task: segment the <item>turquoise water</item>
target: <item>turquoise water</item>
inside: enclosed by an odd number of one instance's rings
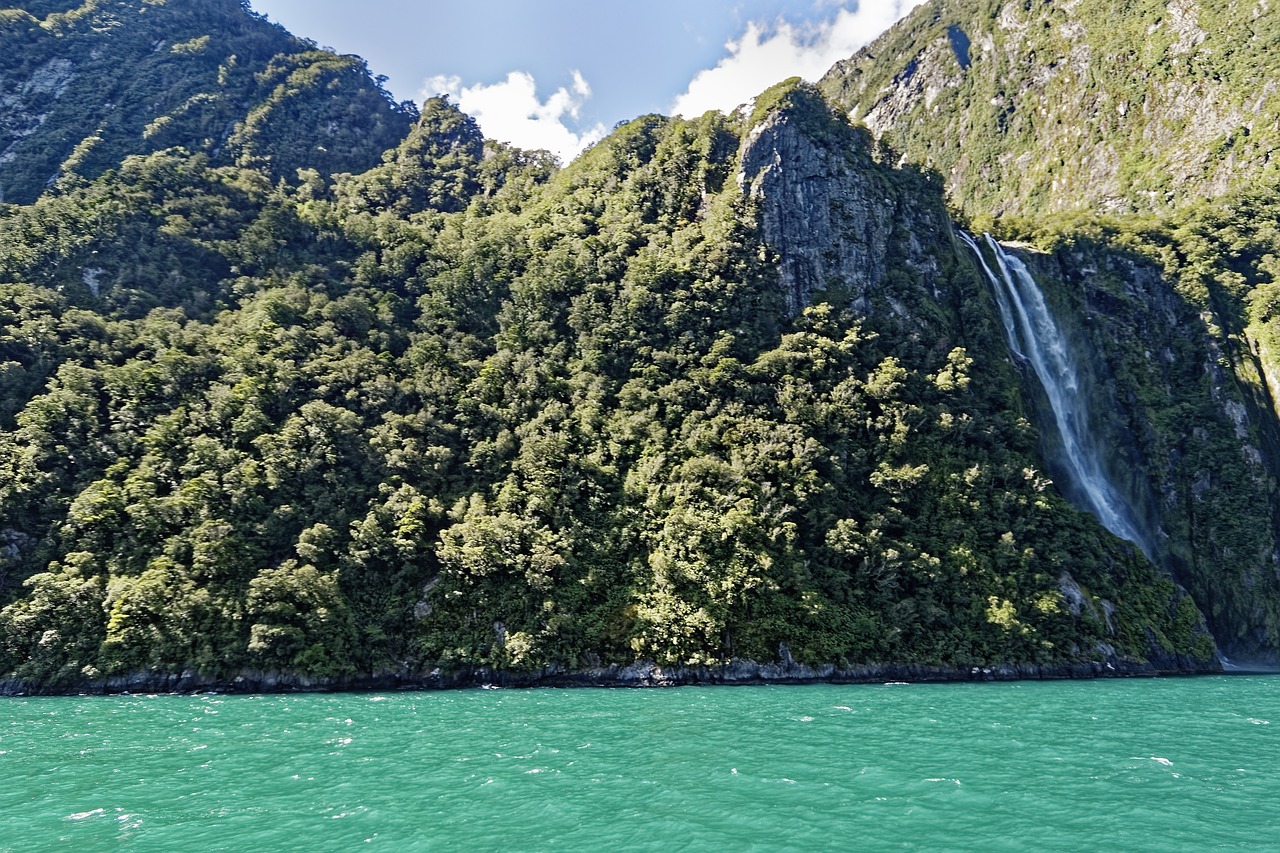
[[[22,699],[0,700],[0,851],[629,850],[1280,850],[1280,676],[1185,679],[959,685],[812,686],[611,690],[483,690],[439,693]]]

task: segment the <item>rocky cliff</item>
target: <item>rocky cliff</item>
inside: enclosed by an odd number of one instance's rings
[[[1149,532],[1155,558],[1192,595],[1203,610],[1223,652],[1234,659],[1275,661],[1275,638],[1280,635],[1276,539],[1275,414],[1258,385],[1240,382],[1239,373],[1256,372],[1256,365],[1236,367],[1221,329],[1224,319],[1188,301],[1149,259],[1080,239],[1047,254],[1031,251],[1025,255],[1055,301],[1055,311],[1066,324],[1085,365],[1096,428],[1111,451],[1105,460],[1110,474]]]
[[[960,217],[1036,248],[1026,254],[1083,358],[1100,431],[1113,449],[1105,464],[1148,530],[1158,561],[1196,596],[1227,653],[1274,660],[1278,469],[1274,294],[1278,242],[1273,223],[1279,201],[1274,160],[1280,105],[1273,77],[1280,18],[1268,4],[1231,4],[1208,1],[1111,5],[1080,0],[1029,4],[939,1],[927,3],[867,49],[832,68],[820,86],[905,162],[938,172]],[[1024,382],[1024,395],[1038,425],[1047,426],[1035,382]],[[1057,479],[1053,430],[1044,427],[1042,445]]]
[[[1075,506],[1051,470],[1054,436],[1005,341],[993,292],[948,215],[943,183],[852,123],[813,87],[791,80],[761,95],[751,114],[637,118],[559,171],[543,156],[484,141],[471,120],[439,98],[366,171],[328,176],[319,166],[279,181],[280,163],[311,162],[311,140],[260,131],[294,95],[243,103],[226,145],[146,152],[0,211],[0,665],[8,689],[59,690],[139,684],[333,685],[467,682],[481,676],[532,682],[859,678],[886,672],[1045,674],[1216,670],[1215,635],[1229,652],[1275,654],[1271,521],[1242,505],[1271,497],[1271,452],[1261,390],[1242,381],[1248,354],[1223,278],[1178,278],[1179,251],[1145,231],[1126,255],[1112,231],[1090,244],[1078,232],[1030,235],[1052,252],[1026,252],[1081,353],[1116,453],[1106,466],[1164,542],[1152,561]],[[322,107],[282,113],[306,120],[363,104],[372,82],[355,73]],[[1249,309],[1264,341],[1272,303],[1259,296]]]

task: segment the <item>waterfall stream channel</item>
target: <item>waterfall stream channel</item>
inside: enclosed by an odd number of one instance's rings
[[[1019,363],[1030,366],[1046,396],[1060,441],[1060,465],[1071,497],[1086,510],[1094,514],[1108,531],[1137,545],[1151,560],[1154,554],[1129,505],[1108,476],[1102,462],[1106,452],[1091,425],[1087,393],[1082,387],[1080,370],[1067,339],[1049,309],[1043,293],[1024,262],[988,235],[982,237],[997,268],[993,270],[977,240],[962,231],[958,235],[971,248],[994,291],[1009,349]]]

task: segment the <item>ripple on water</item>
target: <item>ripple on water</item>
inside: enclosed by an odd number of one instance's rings
[[[856,841],[859,848],[1011,850],[1152,849],[1152,838],[1181,849],[1252,846],[1280,830],[1272,803],[1280,799],[1280,746],[1267,724],[1280,705],[1280,677],[963,685],[810,686],[636,691],[557,690],[269,697],[140,697],[10,700],[0,705],[0,850],[166,848],[176,837],[193,850],[278,849],[345,850],[357,845],[388,850],[821,849]]]

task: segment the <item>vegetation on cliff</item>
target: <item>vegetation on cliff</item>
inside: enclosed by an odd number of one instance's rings
[[[0,201],[26,204],[57,182],[96,177],[128,157],[176,147],[208,154],[216,164],[251,165],[275,179],[295,180],[298,167],[310,167],[325,173],[366,170],[403,137],[417,112],[411,103],[393,104],[359,57],[334,55],[253,14],[242,0],[87,0],[83,3],[27,0],[0,11],[0,104]]]
[[[1266,3],[1233,4],[1209,0],[1129,4],[934,0],[859,54],[833,67],[821,84],[825,92],[909,161],[940,171],[953,208],[975,225],[1050,251],[1051,262],[1038,267],[1060,308],[1101,366],[1099,393],[1122,403],[1123,423],[1111,423],[1132,497],[1163,531],[1165,564],[1200,602],[1225,650],[1271,658],[1280,620],[1276,540],[1280,533],[1279,330],[1275,308],[1280,240],[1280,176],[1273,153],[1280,142],[1280,100],[1275,71],[1280,14]]]
[[[137,670],[229,676],[244,670],[301,672],[318,677],[481,665],[522,671],[636,661],[703,664],[740,658],[846,664],[891,661],[955,665],[1155,658],[1190,667],[1213,658],[1197,604],[1143,556],[1064,502],[1047,476],[987,286],[953,237],[940,185],[927,173],[886,163],[888,152],[832,110],[815,89],[792,81],[763,95],[755,115],[635,119],[561,170],[548,155],[485,142],[473,122],[444,99],[428,101],[412,126],[358,166],[343,166],[288,134],[260,136],[265,100],[251,101],[226,139],[239,153],[212,146],[127,150],[114,163],[65,177],[31,203],[0,208],[0,670],[35,684],[63,688]],[[865,294],[834,274],[805,279],[808,305],[791,306],[797,257],[814,248],[771,243],[764,225],[788,201],[752,172],[762,145],[775,145],[783,171],[805,152],[806,178],[851,190],[796,214],[829,224],[835,250],[869,260]],[[404,112],[362,99],[377,86],[365,79],[333,91],[324,108],[392,118]],[[264,59],[263,81],[301,56],[319,76],[332,60],[306,53]],[[169,0],[146,8],[195,16],[195,4]],[[814,250],[811,269],[840,270],[840,259]]]
[[[820,84],[828,96],[909,159],[941,172],[956,205],[971,214],[1039,214],[1064,211],[1118,213],[1168,210],[1195,199],[1280,181],[1280,165],[1272,155],[1280,143],[1280,13],[1267,2],[1231,2],[1227,0],[1141,0],[1119,4],[1098,0],[1011,2],[1007,0],[930,0],[876,42],[831,69]]]

